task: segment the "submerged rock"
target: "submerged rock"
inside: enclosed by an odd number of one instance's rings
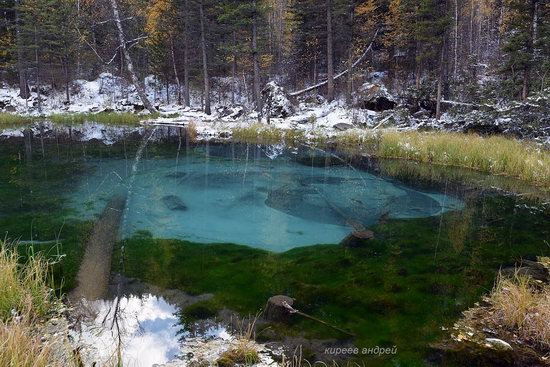
[[[187,176],[187,172],[174,172],[165,175],[166,178],[173,178],[171,179],[177,178],[175,179],[185,178]]]
[[[341,246],[354,248],[355,247],[361,247],[365,245],[368,240],[374,239],[374,233],[369,230],[363,230],[359,231],[355,231],[350,234],[343,239],[340,243]]]
[[[165,204],[167,208],[173,211],[185,211],[189,208],[183,203],[182,199],[175,195],[167,195],[162,198],[163,203]]]

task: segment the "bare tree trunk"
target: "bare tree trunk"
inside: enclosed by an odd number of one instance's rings
[[[65,84],[66,98],[67,104],[70,104],[70,87],[69,68],[69,61],[67,57],[64,57],[63,60],[64,68],[65,80]]]
[[[184,103],[186,107],[190,107],[190,97],[189,74],[189,40],[188,36],[189,30],[189,20],[188,16],[189,8],[188,0],[185,0],[184,5],[185,9],[184,10],[185,13],[184,18],[185,25],[184,38]]]
[[[459,19],[458,21],[459,13],[458,0],[454,0],[454,15],[455,19],[454,26],[454,48],[453,79],[455,80],[457,79],[458,63],[458,33]]]
[[[527,54],[532,57],[533,55],[533,43],[536,31],[537,11],[536,13],[537,8],[538,0],[529,0],[530,2],[529,13],[530,11],[530,25],[529,38],[527,41]],[[522,99],[524,102],[529,94],[529,83],[531,67],[529,59],[524,67],[523,74]]]
[[[442,44],[440,52],[439,72],[437,90],[436,114],[436,118],[439,119],[441,116],[441,105],[443,90],[444,65],[445,59],[445,55],[446,43],[445,36],[443,36]]]
[[[332,18],[332,0],[326,0],[327,14],[327,74],[328,78],[327,91],[327,99],[330,103],[334,98],[334,66],[333,43]]]
[[[21,98],[28,99],[29,95],[29,90],[25,71],[23,65],[23,57],[21,39],[19,9],[20,4],[20,0],[15,0],[15,25],[16,33],[17,55],[17,65],[19,77],[19,86],[20,90],[19,95]]]
[[[210,84],[209,82],[207,53],[205,33],[205,18],[204,14],[203,1],[201,0],[199,4],[200,18],[200,24],[201,42],[203,65],[204,93],[204,111],[207,115],[211,114]]]
[[[349,71],[347,81],[347,93],[346,95],[347,103],[350,104],[352,103],[353,85],[353,45],[354,35],[353,30],[353,26],[355,18],[355,11],[354,6],[350,6],[349,16],[350,26],[351,24],[350,44],[348,54],[348,69]]]
[[[236,35],[236,31],[233,31],[233,41],[232,70],[231,94],[232,105],[233,104],[234,105],[236,100],[235,99],[236,95],[237,79],[237,53],[236,46],[237,48]]]
[[[252,45],[254,77],[253,83],[254,85],[254,97],[257,111],[261,112],[262,108],[261,93],[260,78],[260,74],[259,55],[257,45],[257,13],[256,0],[253,3],[254,10],[252,26]]]
[[[178,104],[181,104],[181,86],[179,76],[177,69],[175,57],[174,45],[172,36],[170,36],[171,55],[174,74],[175,79],[177,86],[177,100]],[[167,94],[168,96],[168,91]]]
[[[34,32],[35,52],[36,74],[36,89],[37,93],[38,111],[40,113],[42,113],[42,103],[41,99],[40,82],[40,66],[39,53],[38,38],[38,34],[36,24],[34,27]]]
[[[144,106],[149,112],[153,113],[158,112],[146,96],[145,89],[135,72],[132,59],[126,44],[127,43],[125,37],[119,12],[118,5],[116,0],[110,0],[111,5],[113,13],[114,20],[116,24],[118,32],[118,36],[120,47],[125,59],[127,69],[130,75],[133,84]]]

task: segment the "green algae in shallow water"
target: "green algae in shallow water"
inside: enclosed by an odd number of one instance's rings
[[[385,220],[373,229],[378,237],[363,249],[344,249],[332,244],[301,248],[279,254],[243,246],[199,244],[174,240],[155,239],[142,232],[128,240],[125,253],[127,274],[164,287],[177,288],[196,294],[212,292],[215,297],[183,315],[184,320],[208,316],[223,307],[228,307],[247,315],[263,307],[267,298],[277,292],[297,297],[296,308],[343,328],[351,330],[357,335],[356,345],[365,347],[397,345],[399,351],[393,362],[403,365],[423,365],[428,343],[443,334],[439,327],[450,325],[463,309],[477,300],[480,294],[490,289],[496,269],[517,257],[549,254],[543,241],[549,238],[548,214],[533,212],[523,206],[519,199],[480,195],[474,191],[467,198],[464,210],[424,219]],[[63,251],[68,254],[59,275],[70,277],[70,263],[76,269],[89,225],[82,226],[81,218],[69,220],[74,211],[67,208],[67,196],[74,191],[76,183],[97,169],[109,174],[108,163],[118,158],[129,171],[133,162],[137,143],[123,141],[110,147],[94,142],[60,145],[45,141],[44,155],[39,141],[35,139],[30,160],[26,158],[24,145],[0,145],[4,175],[0,185],[2,206],[0,217],[7,218],[3,226],[23,239],[30,239],[31,230],[37,240],[50,240],[62,227]],[[171,158],[180,165],[201,158],[211,162],[241,163],[250,152],[249,168],[255,164],[268,171],[262,147],[246,150],[239,146],[231,147],[238,151],[231,160],[226,153],[216,154],[214,145],[182,151],[176,159],[178,142],[174,144],[149,144],[140,167],[142,173],[162,159]],[[341,334],[312,321],[296,318],[289,327],[275,327],[275,338],[302,333],[313,338],[344,338]],[[94,199],[94,209],[84,197],[81,209],[85,212],[102,211],[103,201]],[[172,177],[158,177],[159,184],[173,184],[187,177],[174,170]],[[390,360],[372,357],[367,365],[388,365]],[[152,184],[144,193],[160,190]],[[449,193],[454,196],[462,196],[454,187]],[[264,187],[258,187],[258,193],[265,193]],[[53,248],[44,244],[44,251]]]
[[[78,163],[68,160],[52,159],[51,156],[34,151],[31,156],[22,156],[18,150],[24,148],[16,145],[2,144],[0,148],[0,171],[6,173],[0,176],[0,232],[7,238],[22,241],[22,245],[18,247],[23,258],[28,254],[40,251],[53,260],[60,259],[54,267],[52,273],[56,287],[62,292],[69,290],[75,285],[75,278],[83,250],[82,246],[91,228],[91,221],[78,220],[71,216],[75,213],[67,207],[62,195],[66,187],[67,178],[75,178],[82,173],[82,168]]]
[[[211,313],[214,308],[228,307],[245,315],[257,312],[272,294],[286,294],[296,298],[297,309],[357,334],[354,342],[358,347],[397,346],[398,354],[389,358],[404,365],[423,365],[429,343],[444,335],[441,327],[451,325],[461,312],[491,288],[494,277],[500,266],[520,257],[550,254],[543,241],[549,237],[548,217],[517,206],[516,199],[511,197],[483,196],[468,199],[465,211],[448,213],[441,218],[431,218],[389,221],[374,228],[378,236],[364,248],[348,249],[335,245],[320,245],[293,249],[281,254],[230,244],[199,244],[175,240],[155,239],[144,232],[125,241],[125,274],[167,288],[177,288],[194,294],[213,293],[215,297],[202,307]],[[347,336],[312,321],[297,317],[287,328],[277,328],[275,333],[281,336],[303,334],[309,338],[325,339],[332,338],[343,339]],[[385,365],[390,360],[371,356],[368,365]]]

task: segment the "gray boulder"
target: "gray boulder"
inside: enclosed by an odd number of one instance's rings
[[[290,97],[283,87],[273,81],[268,83],[261,92],[263,104],[262,115],[268,118],[286,118],[292,115],[295,109],[290,99]]]

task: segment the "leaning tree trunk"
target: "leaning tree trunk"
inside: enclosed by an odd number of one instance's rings
[[[204,16],[203,1],[201,0],[199,5],[200,15],[200,24],[201,42],[203,65],[204,93],[204,111],[207,115],[211,114],[210,86],[209,80],[208,69],[208,64],[206,44],[205,33],[205,21]]]
[[[256,1],[254,1],[253,6],[254,7],[253,12],[254,10],[252,29],[252,48],[253,58],[254,80],[254,97],[256,104],[257,112],[261,113],[262,108],[260,78],[260,71],[259,58],[257,44],[257,14]]]
[[[126,41],[118,8],[117,0],[110,0],[111,5],[113,13],[113,17],[117,27],[118,33],[119,44],[125,59],[127,69],[130,75],[133,84],[144,106],[149,112],[153,113],[158,112],[146,96],[145,89],[135,72],[132,59],[128,49],[126,45]]]
[[[332,0],[326,0],[327,14],[327,74],[328,78],[327,91],[327,99],[330,103],[334,98],[334,67],[333,42],[332,19]]]

